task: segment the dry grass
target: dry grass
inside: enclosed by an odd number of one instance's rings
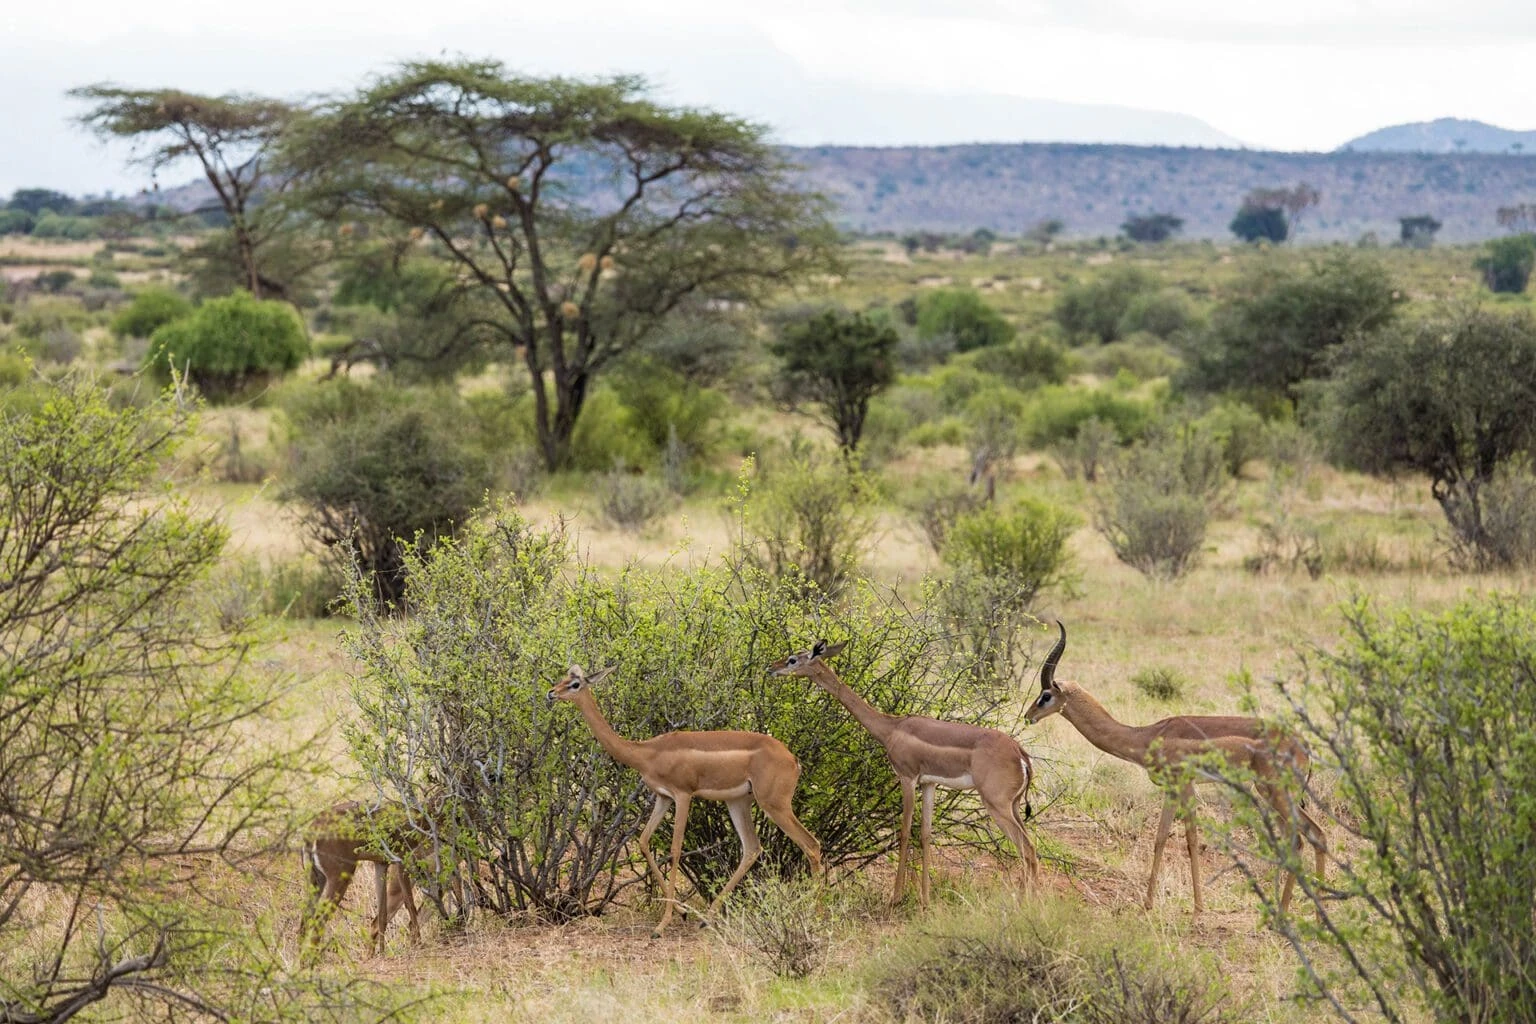
[[[1118,717],[1137,723],[1178,710],[1215,713],[1237,708],[1241,671],[1261,679],[1293,669],[1296,648],[1333,643],[1340,627],[1337,606],[1356,587],[1392,603],[1440,608],[1472,591],[1529,589],[1530,578],[1407,571],[1308,578],[1305,574],[1255,577],[1241,567],[1255,536],[1244,516],[1262,499],[1262,481],[1244,481],[1229,516],[1215,525],[1203,566],[1178,584],[1155,584],[1117,562],[1102,538],[1085,526],[1072,539],[1082,579],[1078,596],[1052,598],[1040,615],[1067,621],[1072,641],[1060,674],[1089,686]],[[419,950],[396,938],[387,958],[354,964],[371,977],[404,979],[417,989],[441,994],[431,1014],[443,1020],[582,1020],[623,1016],[633,1020],[880,1020],[884,1011],[870,1001],[863,967],[891,937],[924,921],[912,906],[861,926],[833,952],[831,965],[808,980],[776,980],[709,935],[684,926],[656,943],[646,938],[654,911],[642,903],[608,917],[557,927],[478,923],[467,936],[430,935]],[[1255,903],[1229,862],[1212,848],[1203,853],[1208,912],[1197,926],[1189,921],[1189,873],[1181,841],[1170,842],[1157,911],[1145,916],[1140,910],[1161,797],[1142,771],[1099,753],[1064,723],[1055,719],[1020,735],[1040,765],[1042,798],[1031,832],[1046,854],[1045,889],[1100,925],[1125,918],[1216,957],[1236,991],[1255,1000],[1255,1020],[1306,1020],[1290,1000],[1295,963],[1276,936],[1259,930]],[[602,523],[594,496],[571,487],[526,509],[535,519],[566,513],[580,551],[601,566],[633,561],[652,566],[719,553],[728,545],[728,526],[718,498],[694,498],[639,537]],[[346,716],[346,687],[352,667],[334,642],[339,623],[285,625],[265,656],[297,679],[292,729],[323,733],[339,767],[347,763],[337,724]],[[1323,522],[1349,522],[1385,537],[1394,552],[1432,540],[1439,512],[1418,484],[1397,485],[1327,472],[1305,509]],[[222,509],[238,552],[279,559],[302,550],[302,537],[269,492],[250,486],[197,484],[197,501]],[[889,508],[865,568],[886,583],[911,588],[934,559],[915,526]],[[1006,887],[1003,864],[953,846],[938,853],[942,898],[963,903]],[[1048,458],[1022,456],[1004,493],[1036,493],[1086,510],[1087,486],[1065,481]],[[1174,666],[1188,682],[1177,709],[1143,695],[1131,681],[1138,668]],[[957,461],[942,449],[888,467],[894,485]],[[361,904],[339,923],[344,957],[362,949]],[[297,913],[297,878],[269,894],[270,911],[285,920]],[[889,883],[889,865],[874,867],[867,884],[880,891]],[[1217,795],[1203,794],[1207,814],[1225,813]]]

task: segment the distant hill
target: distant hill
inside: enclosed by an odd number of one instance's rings
[[[1428,213],[1443,222],[1440,241],[1476,241],[1501,233],[1495,219],[1497,207],[1536,201],[1536,155],[1365,153],[1287,153],[1251,150],[1052,144],[1020,144],[898,148],[822,147],[791,149],[788,154],[803,167],[807,181],[836,201],[839,220],[850,229],[865,231],[969,231],[979,227],[1014,235],[1047,218],[1059,218],[1073,236],[1114,235],[1128,215],[1163,211],[1185,219],[1184,238],[1231,239],[1228,224],[1249,189],[1307,182],[1321,191],[1321,204],[1305,213],[1297,241],[1353,241],[1369,230],[1385,242],[1398,237],[1398,217]]]
[[[1229,222],[1249,189],[1309,183],[1321,192],[1320,204],[1303,215],[1298,242],[1354,241],[1370,230],[1384,243],[1398,237],[1398,217],[1429,214],[1444,222],[1438,240],[1450,242],[1476,241],[1502,233],[1494,219],[1499,206],[1536,202],[1536,154],[1286,153],[1254,150],[1028,143],[925,147],[786,147],[783,152],[803,168],[804,181],[834,200],[836,220],[846,228],[864,232],[925,230],[966,233],[980,227],[1014,236],[1047,219],[1062,219],[1070,237],[1114,236],[1128,215],[1162,211],[1185,219],[1183,238],[1230,240]],[[598,166],[568,165],[562,180],[569,192],[602,206],[614,202],[607,174]],[[215,204],[210,186],[200,178],[179,187],[133,197],[189,210]]]
[[[1502,128],[1479,121],[1453,118],[1391,126],[1374,131],[1350,141],[1339,147],[1339,151],[1379,152],[1452,153],[1460,152],[1483,153],[1521,153],[1536,154],[1536,131],[1516,131]]]

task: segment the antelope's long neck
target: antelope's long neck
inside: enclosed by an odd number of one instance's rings
[[[1118,722],[1091,694],[1074,685],[1063,703],[1061,714],[1091,743],[1106,753],[1139,764],[1144,764],[1149,742],[1145,730]]]
[[[831,668],[820,661],[812,663],[812,680],[842,703],[861,725],[883,744],[893,732],[897,719],[877,710],[843,682]]]
[[[642,753],[640,745],[623,737],[614,730],[599,710],[589,689],[579,695],[574,703],[601,746],[616,760],[633,768]]]

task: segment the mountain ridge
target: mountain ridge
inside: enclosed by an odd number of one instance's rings
[[[1536,131],[1522,131],[1503,128],[1478,120],[1446,117],[1428,121],[1412,122],[1384,127],[1350,140],[1337,148],[1336,152],[1395,152],[1440,153],[1472,152],[1485,153],[1536,153]]]

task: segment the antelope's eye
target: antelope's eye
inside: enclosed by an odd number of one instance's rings
[[[792,665],[797,664],[799,657],[791,655],[787,660],[787,664]]]
[[[1052,694],[1049,692],[1044,692],[1037,703],[1041,706],[1047,705],[1052,699]]]

